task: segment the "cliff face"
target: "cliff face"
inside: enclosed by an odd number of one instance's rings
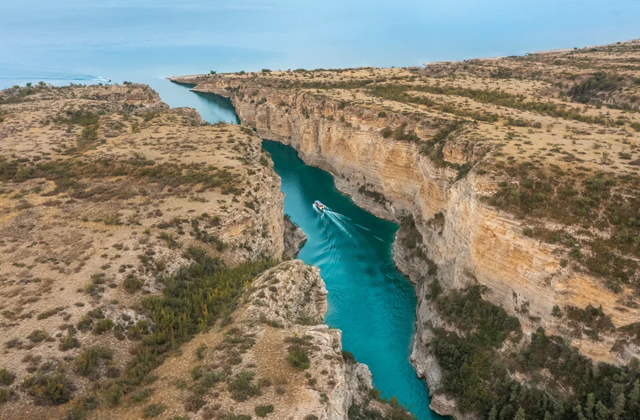
[[[230,97],[241,120],[255,129],[260,137],[280,141],[295,148],[306,163],[326,170],[334,175],[339,189],[351,196],[358,205],[381,217],[398,221],[405,215],[412,215],[422,236],[425,253],[438,267],[438,277],[445,288],[461,288],[474,284],[486,285],[490,290],[487,299],[517,315],[523,303],[528,302],[528,315],[519,317],[528,330],[542,326],[551,331],[557,328],[551,314],[554,305],[584,307],[588,303],[606,308],[616,327],[632,323],[640,317],[640,309],[615,310],[617,295],[605,289],[594,279],[561,266],[559,257],[553,255],[554,247],[523,235],[520,221],[483,203],[480,198],[496,189],[485,178],[472,174],[456,182],[456,170],[437,166],[432,160],[420,153],[418,144],[383,138],[379,133],[389,121],[377,117],[374,112],[357,108],[339,109],[340,104],[325,98],[316,98],[310,93],[265,88],[243,96],[224,88],[231,86],[242,87],[237,81],[223,79],[210,82],[206,79],[193,90],[212,92]],[[401,245],[395,244],[397,265],[416,283],[427,274],[428,266],[418,258],[404,259]],[[458,156],[468,159],[465,146],[451,142],[442,152],[454,162]],[[589,346],[586,353],[599,360],[611,360],[608,349],[612,342],[598,346]],[[263,104],[251,103],[248,98],[268,98]],[[374,200],[366,192],[380,192],[382,199]],[[433,220],[437,212],[445,215],[441,223]]]
[[[372,377],[367,367],[342,354],[341,332],[322,323],[327,306],[325,287],[318,270],[295,259],[263,271],[277,260],[294,258],[306,239],[301,229],[283,216],[284,195],[272,162],[261,149],[261,139],[246,127],[205,124],[196,111],[188,108],[169,109],[149,87],[141,85],[50,88],[0,91],[0,265],[0,298],[3,357],[0,366],[0,419],[64,418],[137,419],[163,412],[165,417],[232,418],[250,416],[328,420],[345,420],[352,405],[387,416],[400,410],[371,399]]]
[[[5,388],[0,418],[34,418],[44,414],[52,401],[33,403],[34,391],[20,387],[19,381],[29,376],[55,371],[67,377],[70,390],[52,404],[60,404],[98,382],[101,372],[92,372],[91,382],[73,369],[73,362],[98,345],[113,357],[109,367],[115,372],[125,368],[140,340],[136,322],[149,323],[149,313],[139,305],[146,295],[159,295],[164,288],[163,281],[191,262],[185,255],[191,247],[199,248],[233,266],[266,258],[281,259],[284,248],[283,193],[271,163],[261,151],[261,140],[251,131],[235,126],[207,126],[194,109],[169,109],[152,89],[142,85],[52,88],[44,87],[32,88],[24,97],[14,90],[0,92],[0,173],[0,265],[0,306],[4,314],[0,327],[4,352],[0,369],[7,369],[15,380],[13,388]],[[61,416],[57,406],[48,408]],[[27,357],[34,350],[38,358]]]
[[[421,151],[418,142],[398,141],[381,133],[385,127],[408,123],[420,138],[432,137],[441,123],[436,115],[417,124],[401,112],[380,112],[365,100],[354,106],[347,104],[336,94],[316,94],[312,88],[293,89],[256,84],[246,78],[231,76],[221,77],[192,76],[173,80],[179,82],[196,84],[195,91],[211,92],[230,97],[242,122],[254,128],[261,137],[282,142],[295,148],[306,163],[333,173],[338,188],[352,197],[355,203],[380,217],[398,221],[411,214],[421,238],[415,249],[407,249],[400,237],[407,233],[400,230],[394,247],[396,264],[415,283],[418,299],[416,336],[412,358],[419,375],[425,377],[432,392],[437,389],[442,375],[434,357],[426,350],[433,336],[431,328],[445,325],[427,299],[427,285],[435,276],[445,290],[461,289],[471,285],[486,285],[485,299],[519,318],[524,331],[529,333],[542,326],[547,332],[567,337],[585,355],[597,361],[624,363],[638,355],[638,348],[632,345],[617,353],[610,350],[617,337],[601,333],[598,341],[572,334],[565,323],[551,315],[555,307],[602,307],[616,327],[638,322],[640,311],[636,305],[619,306],[622,297],[607,288],[597,279],[566,265],[558,248],[523,234],[522,221],[485,203],[482,197],[496,193],[496,182],[475,172],[459,177],[455,164],[471,163],[493,148],[449,137],[441,151],[446,165],[440,164]],[[437,411],[463,418],[453,402],[440,395],[433,402]],[[437,265],[437,274],[430,273],[428,259]]]

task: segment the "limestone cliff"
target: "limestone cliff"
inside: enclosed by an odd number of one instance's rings
[[[373,82],[355,76],[345,81],[342,73],[316,76],[333,79],[325,84],[311,81],[300,84],[291,73],[278,74],[176,77],[175,82],[196,84],[195,91],[210,92],[231,98],[242,123],[254,128],[259,136],[293,146],[307,164],[319,167],[333,174],[338,188],[351,196],[356,204],[381,217],[398,221],[411,215],[420,239],[409,248],[401,238],[408,233],[401,227],[394,247],[396,264],[415,284],[418,298],[417,330],[412,359],[420,376],[425,377],[432,393],[438,390],[441,374],[436,360],[427,350],[432,337],[432,328],[444,325],[426,297],[428,284],[436,277],[445,290],[461,289],[473,285],[486,285],[485,299],[518,317],[525,332],[530,333],[541,327],[550,333],[567,337],[585,355],[595,360],[621,364],[638,355],[638,345],[627,343],[623,351],[611,351],[619,337],[616,332],[601,334],[598,340],[572,333],[565,320],[551,315],[556,308],[602,307],[616,328],[631,324],[640,320],[640,312],[632,290],[614,291],[604,285],[601,279],[565,262],[566,253],[561,246],[546,243],[525,233],[522,219],[489,204],[487,199],[498,191],[498,180],[506,178],[486,170],[468,172],[485,155],[492,159],[504,154],[507,148],[489,136],[503,135],[502,125],[478,124],[462,135],[452,136],[453,129],[446,130],[449,108],[443,113],[433,112],[434,103],[413,98],[390,104],[379,94],[375,87],[369,91],[370,96],[363,95],[359,87]],[[406,71],[358,69],[350,73],[366,73],[377,82],[404,78],[409,85],[416,78]],[[547,132],[554,136],[553,119],[528,112],[522,127],[540,127],[548,123]],[[453,402],[439,395],[433,402],[437,411],[463,418]],[[517,126],[513,118],[502,113],[505,109],[486,105],[494,113],[489,117],[465,111],[477,118],[495,118],[506,126]],[[588,130],[591,120],[575,118],[571,130]],[[430,151],[445,125],[437,159]],[[424,78],[427,87],[408,87],[421,92],[440,89]],[[407,102],[417,105],[408,112]],[[541,140],[549,134],[540,133]]]
[[[261,140],[247,127],[205,124],[195,109],[169,109],[149,87],[140,85],[51,88],[42,86],[0,92],[0,300],[3,355],[0,367],[0,418],[5,419],[134,419],[154,417],[243,419],[249,416],[326,420],[345,420],[352,405],[388,417],[397,409],[371,398],[372,378],[369,369],[342,351],[341,332],[322,324],[327,305],[326,290],[318,270],[294,259],[272,267],[279,259],[294,258],[307,237],[283,213],[284,195],[270,159],[261,151]]]

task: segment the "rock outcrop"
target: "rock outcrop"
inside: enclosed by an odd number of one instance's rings
[[[298,253],[307,241],[307,238],[303,230],[296,224],[287,217],[285,217],[284,224],[285,222],[284,241],[284,248],[283,259],[292,259],[296,257]]]

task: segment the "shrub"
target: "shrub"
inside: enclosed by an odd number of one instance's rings
[[[93,331],[94,334],[100,335],[112,329],[114,325],[113,321],[109,318],[105,318],[98,321],[95,325]]]
[[[286,358],[287,362],[295,369],[300,370],[304,370],[310,368],[310,361],[306,350],[298,345],[290,346],[289,352]]]
[[[0,404],[2,404],[8,401],[13,395],[13,390],[12,390],[9,388],[0,388]]]
[[[26,376],[22,383],[22,387],[28,394],[34,398],[34,402],[39,405],[58,405],[66,403],[71,399],[72,393],[75,388],[71,382],[62,373],[58,372],[51,374],[46,374],[39,370],[35,375],[30,375]]]
[[[151,404],[147,406],[146,406],[143,411],[143,418],[153,418],[157,417],[163,413],[166,409],[166,406],[162,404]]]
[[[93,346],[83,351],[74,361],[74,370],[79,374],[83,376],[88,376],[94,373],[99,364],[100,360],[111,360],[113,357],[113,352],[107,348],[99,346]]]
[[[144,282],[139,279],[132,274],[130,274],[132,273],[128,274],[123,283],[124,288],[126,292],[131,294],[136,292],[142,289]]]
[[[201,360],[204,358],[205,352],[207,350],[207,346],[204,344],[200,344],[196,350],[195,354],[198,359]]]
[[[381,136],[386,139],[387,138],[388,138],[393,134],[393,130],[389,127],[385,127],[384,129],[380,131]]]
[[[186,411],[191,412],[198,412],[206,403],[200,395],[194,393],[189,395],[186,399],[184,403],[184,407]]]
[[[14,381],[16,377],[16,375],[9,371],[5,368],[1,369],[0,370],[0,385],[7,386],[11,385]]]
[[[228,383],[228,388],[232,398],[238,402],[245,401],[253,397],[261,394],[260,389],[258,386],[252,383],[255,373],[250,371],[242,371],[237,374],[233,380]]]
[[[352,363],[352,364],[356,362],[354,355],[350,352],[345,350],[342,350],[341,354],[345,363]]]
[[[118,225],[122,224],[119,218],[119,214],[108,214],[103,217],[103,223],[106,225]]]
[[[82,331],[86,331],[90,330],[92,325],[93,321],[91,318],[84,316],[86,317],[81,318],[77,325],[78,330]]]
[[[27,337],[31,342],[35,343],[39,343],[43,341],[47,338],[48,338],[48,334],[43,330],[33,330]]]
[[[123,393],[123,388],[121,384],[113,383],[103,392],[103,396],[105,401],[111,406],[117,406],[121,404]]]
[[[240,414],[229,413],[222,419],[227,420],[251,420],[251,416],[250,415]]]
[[[85,420],[87,417],[87,411],[91,411],[96,409],[98,405],[97,399],[94,395],[91,395],[75,399],[70,407],[68,407],[66,413],[65,420]]]
[[[131,403],[136,404],[145,401],[150,398],[154,391],[150,388],[142,388],[144,389],[137,390],[132,393],[130,397],[130,399]]]
[[[60,339],[59,350],[62,351],[66,351],[74,348],[78,348],[80,347],[80,343],[78,339],[73,336],[69,331],[66,337]]]
[[[259,417],[265,417],[269,414],[273,412],[274,412],[274,406],[270,404],[268,405],[262,405],[256,406],[254,410],[256,415]]]

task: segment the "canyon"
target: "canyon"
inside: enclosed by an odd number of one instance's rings
[[[372,214],[401,223],[394,246],[395,263],[414,283],[418,299],[416,334],[411,358],[419,375],[425,378],[433,397],[432,409],[459,419],[489,416],[496,407],[474,405],[473,399],[443,380],[461,373],[442,370],[442,362],[447,356],[437,343],[475,334],[459,317],[467,310],[448,306],[446,302],[480,289],[482,310],[485,301],[501,310],[499,319],[517,318],[518,327],[509,327],[491,352],[511,368],[504,369],[504,380],[536,391],[575,386],[570,372],[544,374],[508,361],[520,351],[532,355],[534,345],[549,338],[560,353],[633,371],[639,353],[638,256],[638,172],[640,71],[634,64],[640,56],[640,42],[634,41],[604,46],[499,59],[430,64],[416,68],[271,71],[172,77],[173,82],[195,85],[193,91],[213,93],[230,98],[242,123],[261,137],[293,146],[306,163],[333,173],[338,188]],[[545,409],[540,413],[564,417],[564,409]],[[504,405],[502,409],[515,415],[518,407]],[[611,411],[619,396],[605,402]],[[622,386],[632,393],[634,381]],[[567,400],[583,404],[582,396]],[[475,313],[473,307],[465,314],[470,319]]]
[[[123,85],[53,87],[43,84],[0,91],[0,305],[3,354],[0,369],[0,419],[28,419],[39,417],[74,419],[95,418],[248,419],[253,415],[276,418],[345,419],[352,410],[385,418],[409,418],[405,411],[376,397],[369,370],[342,349],[340,331],[321,323],[327,307],[325,286],[316,269],[293,259],[306,239],[303,232],[284,217],[280,181],[267,154],[261,150],[261,138],[243,126],[205,123],[195,109],[169,108],[149,86],[129,83]]]

